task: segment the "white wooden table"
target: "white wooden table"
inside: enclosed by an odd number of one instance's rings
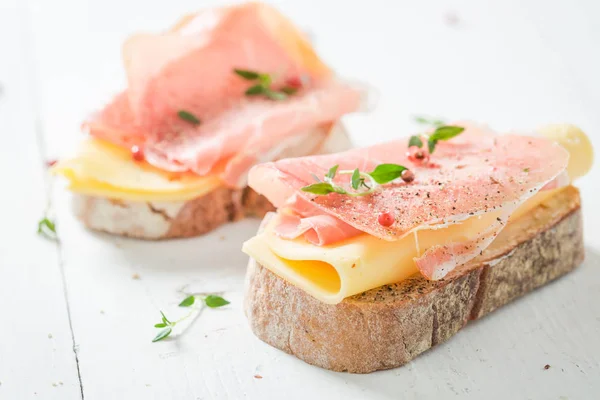
[[[64,154],[80,136],[79,122],[123,85],[119,45],[130,32],[146,29],[158,30],[170,25],[180,14],[219,1],[29,0],[0,0],[0,157],[2,225],[0,243],[0,399],[300,399],[311,398],[352,399],[430,398],[509,399],[596,399],[600,392],[600,167],[579,182],[585,203],[586,262],[575,272],[467,327],[462,333],[402,368],[363,376],[329,372],[305,364],[255,339],[242,315],[242,289],[246,258],[239,250],[242,241],[256,232],[257,220],[225,226],[206,237],[163,243],[146,243],[87,232],[70,215],[68,195],[46,176],[44,160]],[[485,121],[499,129],[532,128],[541,123],[568,121],[582,126],[600,150],[600,3],[594,0],[413,1],[381,0],[357,1],[291,0],[277,2],[281,9],[313,34],[318,51],[343,75],[368,81],[380,91],[378,106],[371,114],[348,117],[346,122],[356,143],[363,145],[406,134],[415,128],[410,115],[420,113]],[[173,318],[185,314],[177,305],[184,291],[222,291],[232,305],[218,310],[206,310],[183,336],[151,344],[160,308]],[[61,238],[58,245],[35,235],[36,224],[50,198]]]

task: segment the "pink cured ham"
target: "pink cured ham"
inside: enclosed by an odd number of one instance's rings
[[[254,190],[264,195],[277,207],[283,206],[290,197],[297,196],[308,201],[323,214],[334,217],[343,228],[346,224],[360,231],[389,241],[398,240],[415,230],[431,226],[436,227],[459,222],[472,216],[498,211],[502,216],[471,243],[445,244],[429,249],[416,260],[421,272],[430,279],[438,279],[460,264],[475,256],[490,243],[504,225],[508,216],[521,203],[557,177],[566,169],[569,155],[563,148],[547,139],[515,135],[495,135],[485,128],[469,124],[461,124],[467,129],[451,141],[439,142],[429,164],[415,164],[407,158],[407,139],[331,155],[287,159],[258,165],[250,171],[249,184]],[[383,186],[372,195],[361,197],[352,197],[336,194],[316,196],[299,189],[314,182],[313,174],[322,177],[331,166],[338,164],[340,170],[351,170],[355,168],[368,172],[383,163],[403,164],[414,172],[416,178],[410,185],[399,180]],[[388,228],[378,223],[379,213],[392,213],[395,223]],[[321,238],[320,243],[328,244],[348,238],[330,229],[331,236]]]
[[[361,92],[354,87],[336,80],[326,65],[321,62],[304,37],[293,24],[271,7],[258,3],[250,3],[235,6],[210,9],[185,17],[169,31],[159,34],[136,34],[123,45],[123,55],[129,86],[101,111],[93,115],[84,125],[91,135],[124,147],[141,146],[149,164],[168,171],[192,171],[200,175],[220,173],[223,181],[231,186],[239,186],[245,173],[277,144],[315,127],[329,123],[360,107]],[[244,95],[245,90],[257,83],[242,78],[233,72],[235,68],[257,71],[271,75],[273,88],[280,88],[290,79],[303,78],[304,87],[284,101],[268,100],[262,96],[250,97]],[[177,116],[182,109],[198,117],[203,122],[197,127]]]
[[[294,239],[303,235],[310,243],[321,246],[342,240],[359,235],[361,231],[343,222],[331,215],[323,213],[320,209],[314,206],[310,201],[298,196],[293,196],[288,203],[280,209],[280,222],[276,228],[276,233],[280,236],[287,239]]]

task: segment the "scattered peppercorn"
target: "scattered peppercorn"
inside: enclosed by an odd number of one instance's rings
[[[144,160],[144,156],[143,151],[139,146],[135,145],[134,144],[131,148],[131,153],[133,160],[138,161],[142,161]]]
[[[293,88],[298,89],[302,88],[303,84],[303,82],[301,78],[297,76],[295,76],[287,79],[285,82],[286,85]]]
[[[379,214],[378,219],[378,223],[384,227],[388,227],[392,225],[395,221],[394,216],[389,212],[384,212]]]
[[[414,181],[415,177],[414,173],[410,170],[408,169],[406,169],[402,171],[401,176],[402,180],[407,183]]]

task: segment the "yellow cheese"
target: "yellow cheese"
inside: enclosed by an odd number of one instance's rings
[[[427,249],[437,244],[468,240],[489,226],[498,215],[495,213],[472,217],[460,223],[436,230],[424,229],[395,242],[385,241],[366,234],[327,246],[316,246],[301,238],[290,240],[281,239],[272,231],[278,220],[275,216],[258,235],[244,243],[243,250],[259,263],[281,277],[304,290],[319,300],[331,304],[338,303],[347,297],[386,284],[400,281],[418,272],[413,259]],[[572,181],[589,172],[593,159],[593,151],[589,140],[583,132],[577,128],[569,125],[551,125],[539,130],[541,134],[559,143],[572,154],[567,170]],[[511,216],[509,222],[521,217],[561,189],[542,191],[523,203]]]
[[[124,149],[96,139],[88,139],[82,142],[75,157],[59,162],[52,168],[51,172],[63,176],[70,181],[69,189],[75,192],[87,195],[134,201],[186,201],[204,195],[220,186],[221,182],[217,176],[208,176],[202,177],[192,173],[168,173],[152,166],[145,162],[137,162],[132,160],[130,152]]]
[[[567,124],[551,124],[539,128],[537,132],[547,138],[555,141],[565,148],[571,155],[567,169],[568,174],[572,182],[573,181],[585,175],[592,167],[594,158],[593,149],[591,142],[585,133],[579,128],[573,125]]]
[[[322,301],[331,304],[339,303],[346,297],[386,284],[400,281],[418,272],[413,259],[426,249],[436,244],[457,241],[465,241],[476,236],[496,219],[499,213],[489,213],[484,215],[472,217],[460,223],[437,229],[424,229],[393,242],[387,241],[365,234],[341,242],[326,246],[317,246],[308,242],[303,238],[292,240],[281,239],[274,233],[273,228],[277,223],[277,217],[273,218],[261,233],[244,243],[243,250],[263,266]]]

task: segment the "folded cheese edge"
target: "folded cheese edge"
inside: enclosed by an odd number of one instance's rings
[[[274,213],[268,216],[261,233],[244,243],[243,251],[264,266],[279,276],[302,289],[324,303],[333,304],[339,303],[345,298],[385,284],[401,281],[419,272],[413,260],[426,250],[440,243],[460,242],[469,240],[479,235],[481,230],[492,224],[502,211],[472,217],[462,222],[439,229],[421,229],[395,242],[386,241],[370,235],[364,234],[339,243],[326,246],[316,246],[301,238],[290,240],[280,238],[274,232],[278,216]],[[508,224],[525,214],[562,189],[540,192],[522,204],[513,214]]]
[[[425,227],[414,232],[395,242],[388,242],[366,234],[326,246],[316,246],[301,238],[290,240],[280,238],[274,232],[278,216],[274,214],[267,217],[258,235],[244,243],[243,251],[274,273],[301,288],[311,295],[324,303],[333,304],[341,302],[344,298],[387,284],[401,281],[419,272],[414,260],[429,249],[440,244],[469,241],[478,237],[500,217],[505,219],[504,211],[511,211],[507,225],[523,216],[559,192],[565,187],[540,191],[522,203],[509,207],[510,210],[501,210],[474,216],[454,224],[441,227]],[[588,172],[593,162],[593,152],[588,138],[580,129],[571,125],[554,125],[553,128],[542,128],[537,132],[558,142],[573,155],[566,170],[573,181]],[[492,237],[487,244],[493,242]]]
[[[171,202],[184,202],[203,196],[224,185],[217,175],[200,176],[190,172],[182,173],[163,171],[144,162],[137,162],[133,160],[129,151],[123,148],[98,139],[88,138],[81,142],[75,155],[59,162],[51,168],[51,173],[66,178],[69,191],[85,195],[120,200],[146,202],[150,201]],[[321,154],[346,150],[352,147],[342,123],[337,122],[314,128],[306,132],[295,135],[280,143],[266,156],[271,159],[275,159],[315,154]]]

